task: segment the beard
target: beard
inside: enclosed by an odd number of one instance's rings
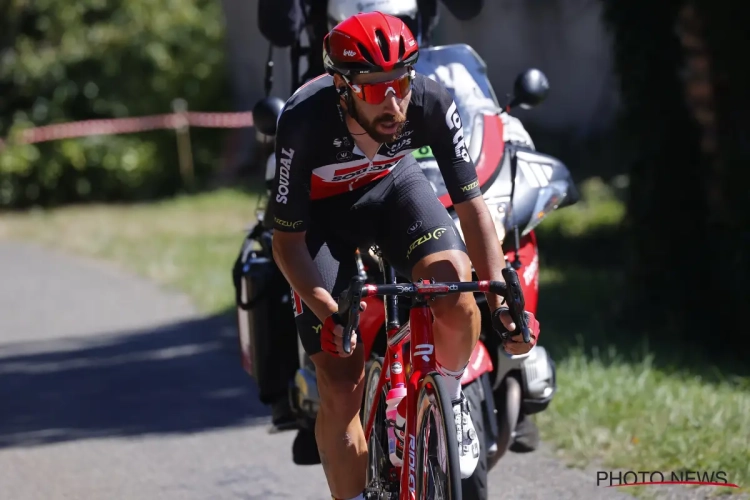
[[[356,120],[372,139],[380,143],[393,143],[402,132],[406,121],[406,115],[399,113],[398,115],[388,114],[379,116],[371,121],[367,121],[358,115]],[[397,125],[395,132],[388,134],[378,132],[377,127],[378,125],[387,122],[395,122]]]

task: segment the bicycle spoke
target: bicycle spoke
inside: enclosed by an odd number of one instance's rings
[[[383,387],[381,391],[370,437],[368,441],[368,481],[365,489],[369,496],[366,498],[375,498],[382,500],[397,499],[397,486],[397,482],[391,481],[389,474],[391,470],[390,458],[388,452],[387,422],[385,413],[386,405],[387,387]],[[365,395],[367,403],[363,417],[365,422],[369,415],[369,408],[374,398],[375,389],[382,364],[378,362],[378,370],[369,376],[365,390]]]

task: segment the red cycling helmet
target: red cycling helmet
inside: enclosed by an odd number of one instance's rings
[[[419,55],[417,42],[412,33],[403,21],[396,17],[375,11],[366,13],[360,13],[350,17],[337,25],[323,39],[323,58],[326,71],[330,74],[338,73],[345,76],[366,73],[391,71],[398,68],[415,64]]]

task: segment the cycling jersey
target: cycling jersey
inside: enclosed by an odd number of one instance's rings
[[[361,189],[371,183],[377,182],[404,166],[404,159],[420,148],[427,146],[431,147],[453,205],[481,195],[475,167],[464,142],[461,119],[451,95],[440,83],[417,73],[412,85],[412,92],[404,126],[398,138],[391,143],[382,144],[371,161],[356,145],[346,126],[345,111],[341,108],[332,75],[322,75],[299,88],[286,103],[278,121],[275,152],[277,165],[271,193],[269,208],[275,230],[299,232],[308,230],[311,203]]]

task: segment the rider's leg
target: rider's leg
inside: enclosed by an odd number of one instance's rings
[[[355,498],[365,489],[367,458],[367,449],[363,431],[359,419],[359,411],[362,399],[364,368],[364,346],[359,342],[354,354],[347,358],[341,358],[321,351],[320,342],[321,320],[300,301],[301,310],[295,310],[295,317],[302,345],[316,367],[316,377],[320,399],[320,406],[316,417],[315,432],[319,454],[331,493],[335,498],[348,499]],[[357,272],[354,256],[355,247],[332,245],[334,250],[311,230],[307,234],[308,248],[328,290],[335,298]]]
[[[316,354],[311,357],[316,367],[317,380],[321,401],[317,417],[315,431],[320,455],[331,493],[337,498],[346,499],[354,498],[364,490],[366,479],[367,457],[367,446],[359,415],[362,398],[364,371],[364,349],[362,344],[358,344],[354,354],[347,358],[339,358],[324,352]]]
[[[385,198],[383,222],[378,229],[378,242],[386,258],[402,275],[414,279],[434,279],[438,281],[468,281],[472,279],[472,266],[464,244],[450,215],[437,198],[430,184],[416,161],[412,160],[411,164],[406,164],[394,175]],[[459,373],[466,366],[480,333],[481,315],[472,293],[449,294],[430,303],[434,318],[433,328],[437,360],[442,367],[451,372]]]

